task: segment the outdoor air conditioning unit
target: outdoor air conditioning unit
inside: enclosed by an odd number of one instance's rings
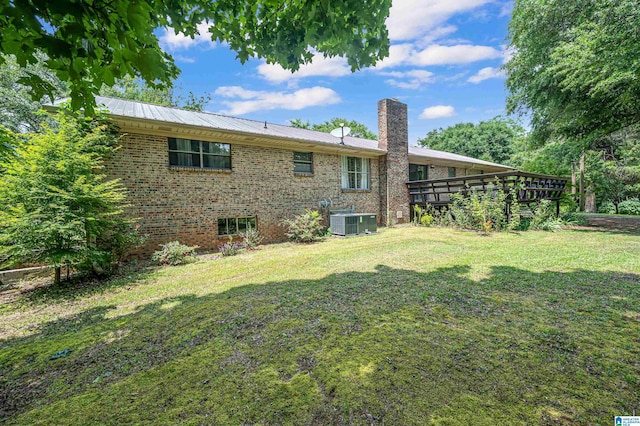
[[[332,234],[344,236],[368,234],[377,232],[377,217],[375,214],[367,213],[338,213],[330,215],[330,229]]]

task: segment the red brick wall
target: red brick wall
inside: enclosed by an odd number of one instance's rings
[[[406,184],[409,177],[408,142],[408,124],[407,105],[394,99],[383,99],[378,102],[378,147],[387,151],[387,155],[381,159],[379,173],[381,177],[380,206],[380,213],[384,224],[404,223],[409,221],[409,196]]]
[[[378,213],[380,202],[379,190],[378,159],[371,159],[371,190],[363,192],[342,191],[341,186],[341,157],[337,155],[314,153],[314,175],[310,177],[295,176],[293,172],[293,151],[231,143],[232,172],[219,172],[168,168],[167,137],[138,134],[123,135],[120,148],[107,164],[107,173],[110,178],[119,178],[128,189],[130,206],[128,213],[138,218],[142,226],[141,231],[150,237],[141,252],[149,253],[157,249],[159,244],[175,240],[207,250],[215,250],[219,241],[217,231],[217,218],[255,216],[259,232],[265,237],[265,243],[285,240],[284,228],[280,226],[282,220],[303,212],[305,208],[317,208],[319,200],[332,199],[332,209],[345,208],[353,204],[358,212]]]

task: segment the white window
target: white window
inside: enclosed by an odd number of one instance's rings
[[[369,159],[354,157],[348,157],[344,156],[342,159],[342,189],[363,189],[367,190],[370,189],[370,164]]]

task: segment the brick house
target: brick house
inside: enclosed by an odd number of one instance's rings
[[[354,206],[356,212],[376,213],[380,224],[386,224],[388,214],[395,224],[409,221],[409,200],[406,181],[489,172],[507,171],[508,167],[459,155],[409,146],[407,106],[393,99],[384,99],[378,102],[379,141],[346,136],[343,143],[329,134],[274,124],[99,96],[96,103],[104,107],[122,132],[121,147],[105,166],[108,178],[119,178],[128,190],[131,216],[140,218],[142,232],[150,236],[143,251],[152,252],[162,243],[175,240],[207,250],[215,249],[219,243],[253,224],[265,238],[265,243],[285,240],[281,221],[303,212],[305,208],[317,208],[321,200],[331,200],[331,209],[342,209]]]

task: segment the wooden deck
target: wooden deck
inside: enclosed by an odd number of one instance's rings
[[[451,195],[459,192],[466,193],[473,191],[481,191],[485,192],[492,186],[498,186],[510,195],[508,199],[513,202],[515,195],[515,201],[520,204],[536,203],[542,200],[549,200],[555,202],[559,207],[559,202],[568,182],[568,178],[517,171],[510,171],[506,172],[491,173],[450,178],[416,181],[407,182],[411,206],[418,205],[423,206],[428,204],[438,208],[452,203]]]

